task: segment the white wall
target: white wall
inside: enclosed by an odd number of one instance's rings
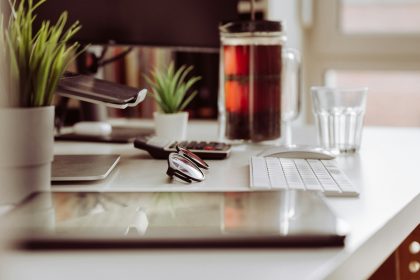
[[[285,24],[285,28],[288,40],[287,47],[298,49],[303,55],[303,31],[300,18],[300,6],[301,0],[267,0],[267,19],[272,20],[280,20]],[[305,109],[307,101],[306,98],[307,95],[302,86],[301,112],[298,118],[294,122],[294,124],[299,125],[304,124],[307,117],[307,112]],[[303,85],[305,84],[302,79],[301,84]],[[304,79],[304,75],[300,78]]]
[[[288,40],[288,47],[296,48],[297,49],[302,50],[302,31],[300,23],[299,11],[298,9],[300,0],[267,0],[268,11],[267,12],[267,19],[272,20],[281,20],[285,23]]]

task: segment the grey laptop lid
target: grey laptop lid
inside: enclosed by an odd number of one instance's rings
[[[119,155],[55,155],[52,167],[52,182],[63,181],[88,181],[105,179],[112,171],[119,161],[120,157]]]

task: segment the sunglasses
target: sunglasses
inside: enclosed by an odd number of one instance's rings
[[[185,148],[181,146],[177,145],[176,147],[177,153],[174,152],[169,154],[168,159],[168,168],[166,173],[169,177],[173,178],[174,176],[188,183],[196,182],[200,182],[205,179],[205,175],[201,169],[209,170],[207,169],[209,168],[208,164],[195,154]]]

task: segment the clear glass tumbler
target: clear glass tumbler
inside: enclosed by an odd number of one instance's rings
[[[318,138],[321,146],[339,154],[355,153],[359,150],[361,141],[363,124],[366,107],[367,93],[368,89],[366,87],[356,88],[341,88],[319,87],[311,87],[313,106],[313,110],[318,131]]]

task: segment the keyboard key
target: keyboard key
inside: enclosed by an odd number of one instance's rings
[[[291,159],[287,159],[281,158],[280,161],[283,168],[286,180],[290,189],[304,190],[305,189],[304,184],[301,178],[293,160]]]
[[[251,179],[251,188],[256,189],[270,189],[270,181],[267,170],[266,163],[265,159],[262,157],[251,157],[250,171],[251,171],[250,177]]]
[[[323,160],[322,162],[335,181],[338,185],[344,195],[353,196],[357,196],[358,192],[346,175],[331,161],[327,161]]]
[[[298,160],[294,160],[297,168],[305,185],[307,190],[322,191],[322,187],[312,170],[312,169],[306,160],[302,159],[296,159]]]
[[[215,147],[211,145],[207,145],[202,149],[205,150],[210,151],[215,150]]]
[[[193,141],[189,142],[186,146],[186,148],[190,150],[195,149],[197,142],[196,141]]]
[[[274,189],[287,189],[287,182],[283,172],[283,169],[280,162],[278,158],[271,157],[267,157],[269,158],[266,158],[266,163],[270,181],[271,188]]]
[[[202,141],[200,142],[195,145],[195,149],[198,150],[202,150],[207,144],[206,142]]]

